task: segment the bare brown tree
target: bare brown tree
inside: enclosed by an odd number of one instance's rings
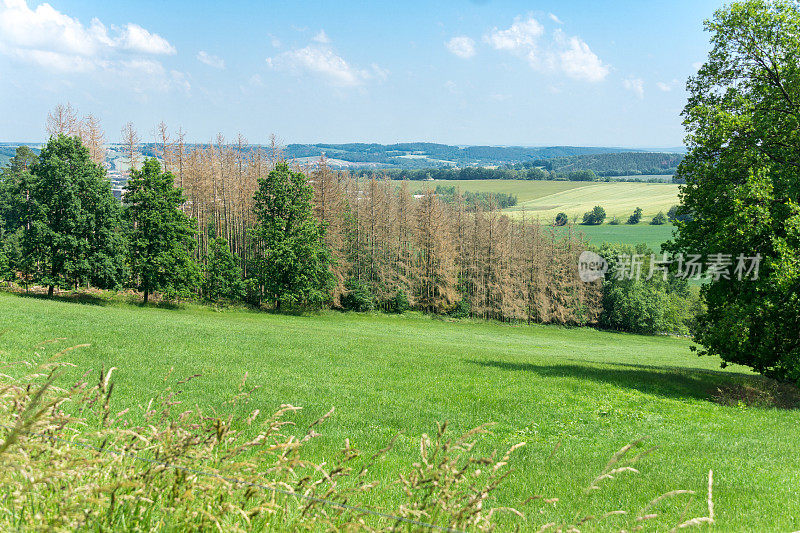
[[[68,102],[67,104],[58,104],[53,110],[48,113],[46,125],[46,130],[49,137],[54,137],[61,134],[75,136],[80,136],[80,125],[77,116],[77,110]]]
[[[125,153],[127,157],[130,170],[136,170],[141,161],[140,146],[141,141],[134,125],[132,122],[128,122],[121,130],[122,138],[121,142]]]

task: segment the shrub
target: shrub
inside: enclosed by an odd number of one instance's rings
[[[0,281],[4,281],[12,279],[12,275],[8,258],[4,249],[0,246]]]
[[[656,216],[653,217],[650,223],[652,225],[663,225],[667,223],[667,217],[663,212],[659,212]]]
[[[558,226],[563,226],[567,224],[568,222],[568,217],[566,213],[562,212],[561,212],[556,215],[555,220],[555,225]]]
[[[599,320],[600,326],[605,328],[642,334],[671,333],[686,334],[699,311],[699,294],[695,288],[690,288],[685,280],[669,276],[665,281],[663,274],[657,273],[648,280],[653,253],[643,245],[632,246],[604,244],[597,252],[609,262],[609,268],[603,283],[602,310]],[[628,259],[635,257],[640,275],[630,276],[633,261]],[[625,259],[626,264],[620,263],[621,257]]]
[[[254,278],[248,278],[243,281],[244,296],[245,302],[254,306],[260,306],[262,299],[262,292],[259,280]]]
[[[454,318],[466,318],[470,316],[471,311],[471,307],[469,299],[467,297],[463,297],[454,307],[450,312],[449,315]]]
[[[366,283],[356,278],[351,278],[345,283],[346,292],[341,299],[342,307],[346,310],[364,312],[374,310],[376,306],[375,296]]]
[[[600,206],[595,206],[592,211],[586,212],[583,216],[583,220],[582,224],[589,225],[598,225],[602,224],[606,217],[606,213],[604,209]]]
[[[618,217],[615,216],[611,218],[611,219],[608,223],[611,225],[619,225],[621,222]]]
[[[637,207],[634,211],[634,212],[628,219],[627,224],[633,225],[638,224],[641,220],[643,214],[643,210],[639,207]]]
[[[238,259],[230,250],[227,241],[223,238],[215,238],[210,241],[209,246],[208,260],[204,274],[203,292],[205,297],[213,302],[220,299],[236,300],[242,297],[242,285],[241,274],[238,264]]]
[[[389,301],[388,307],[390,312],[395,313],[401,314],[407,311],[411,308],[406,292],[401,288]]]

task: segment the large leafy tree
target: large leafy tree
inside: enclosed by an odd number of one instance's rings
[[[796,3],[788,1],[748,0],[719,10],[706,25],[713,47],[705,64],[688,83],[689,99],[683,113],[689,151],[677,174],[686,180],[681,190],[682,210],[690,216],[678,224],[678,235],[666,247],[669,251],[703,255],[706,259],[722,253],[732,262],[730,280],[721,275],[702,288],[708,310],[700,316],[694,333],[696,341],[704,347],[701,353],[718,355],[726,362],[746,365],[761,373],[781,380],[800,381],[800,174],[800,15]],[[757,280],[752,272],[748,281],[738,281],[739,256],[750,257],[761,256]]]
[[[48,294],[52,295],[55,286],[77,286],[83,283],[89,283],[102,288],[110,288],[121,282],[124,271],[124,258],[121,238],[120,207],[112,193],[110,183],[103,168],[91,161],[88,151],[78,137],[60,135],[51,138],[32,167],[30,182],[21,181],[26,196],[18,223],[23,226],[22,251],[29,264],[34,265],[34,277],[49,287]]]
[[[324,227],[313,215],[313,205],[314,191],[303,173],[293,171],[284,163],[279,163],[268,175],[258,180],[258,188],[254,196],[254,208],[259,225],[251,233],[258,247],[257,267],[259,282],[265,298],[270,300],[278,310],[283,305],[318,306],[328,300],[334,284],[334,279],[330,269],[331,255],[324,242]]]
[[[130,266],[134,279],[144,294],[144,303],[148,302],[150,294],[154,291],[163,291],[168,295],[188,293],[198,287],[199,271],[192,254],[195,243],[193,222],[179,209],[184,201],[182,191],[174,186],[174,176],[168,172],[162,172],[157,159],[147,159],[141,170],[132,170],[125,192],[126,214],[129,221],[128,251]]]

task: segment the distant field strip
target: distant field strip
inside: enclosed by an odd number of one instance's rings
[[[665,212],[672,206],[678,204],[678,184],[646,183],[591,183],[521,202],[516,206],[506,211],[520,215],[523,210],[534,216],[538,216],[545,220],[552,219],[560,212],[566,212],[573,221],[578,218],[585,212],[598,205],[604,208],[609,218],[615,216],[626,217],[632,213],[636,207],[641,207],[645,217],[650,217],[661,211]]]
[[[669,183],[616,182],[585,182],[534,180],[437,180],[422,183],[424,187],[433,188],[437,185],[457,187],[464,191],[514,194],[518,199],[518,205],[505,211],[510,214],[520,217],[523,210],[533,217],[539,217],[544,221],[552,220],[558,213],[563,211],[573,220],[579,219],[583,213],[598,205],[604,208],[609,218],[615,216],[626,219],[636,207],[642,207],[645,221],[660,211],[666,212],[672,206],[678,204],[678,185]]]
[[[534,200],[561,192],[585,186],[583,182],[556,181],[508,180],[495,179],[491,180],[439,180],[422,182],[426,187],[433,188],[438,185],[447,186],[453,186],[459,188],[463,191],[495,193],[504,193],[516,195],[520,203]]]

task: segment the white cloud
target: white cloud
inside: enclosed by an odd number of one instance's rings
[[[151,33],[147,30],[135,24],[129,23],[124,28],[116,40],[116,44],[122,49],[157,55],[174,55],[178,51],[167,40],[156,34]]]
[[[498,50],[516,50],[533,47],[536,45],[538,39],[544,32],[544,27],[532,17],[526,20],[517,19],[507,30],[501,30],[495,27],[491,32],[484,37],[484,40],[494,48]]]
[[[254,94],[266,86],[264,81],[259,74],[254,74],[249,77],[246,83],[240,84],[240,91],[244,94]]]
[[[171,55],[176,53],[175,49],[166,39],[130,22],[121,28],[111,27],[111,31],[95,17],[87,27],[77,19],[60,12],[45,2],[31,10],[25,0],[0,0],[0,53],[53,70],[65,72],[84,72],[94,70],[111,70],[137,54],[156,55]]]
[[[298,73],[310,73],[326,80],[333,86],[344,87],[353,87],[362,85],[370,79],[384,80],[388,75],[387,71],[374,64],[368,69],[360,69],[353,66],[337,53],[326,43],[314,42],[303,48],[290,50],[272,58],[267,58],[267,64],[272,68],[289,70]]]
[[[271,34],[267,34],[270,39],[270,43],[273,48],[280,48],[282,45],[280,39],[275,36]]]
[[[198,61],[214,68],[221,69],[225,69],[225,61],[221,58],[215,55],[213,55],[201,50],[198,53],[196,57]]]
[[[532,17],[525,20],[517,18],[510,28],[503,30],[495,28],[484,37],[484,41],[497,50],[507,51],[526,59],[532,68],[541,71],[559,72],[573,79],[591,82],[598,82],[604,80],[610,71],[610,67],[599,58],[582,39],[576,36],[567,37],[561,29],[554,30],[550,36],[546,35],[543,26]]]
[[[312,40],[315,42],[324,44],[328,44],[331,42],[329,38],[324,30],[320,30],[313,38]]]
[[[551,13],[548,14],[549,18],[554,22],[558,24],[563,24],[563,23],[555,14]]]
[[[681,82],[678,78],[674,78],[669,82],[664,82],[660,81],[656,83],[658,89],[664,92],[669,92],[676,88],[678,88],[681,86]]]
[[[644,81],[640,78],[628,77],[623,81],[623,85],[625,89],[631,91],[640,99],[644,99]]]
[[[473,57],[476,53],[474,40],[466,36],[457,36],[446,42],[445,45],[451,53],[459,57],[467,59]]]
[[[577,79],[592,82],[598,82],[603,80],[609,72],[609,67],[603,64],[597,55],[592,52],[587,44],[578,37],[574,36],[566,39],[559,31],[556,36],[556,40],[559,49],[557,53],[561,68],[567,76]]]

